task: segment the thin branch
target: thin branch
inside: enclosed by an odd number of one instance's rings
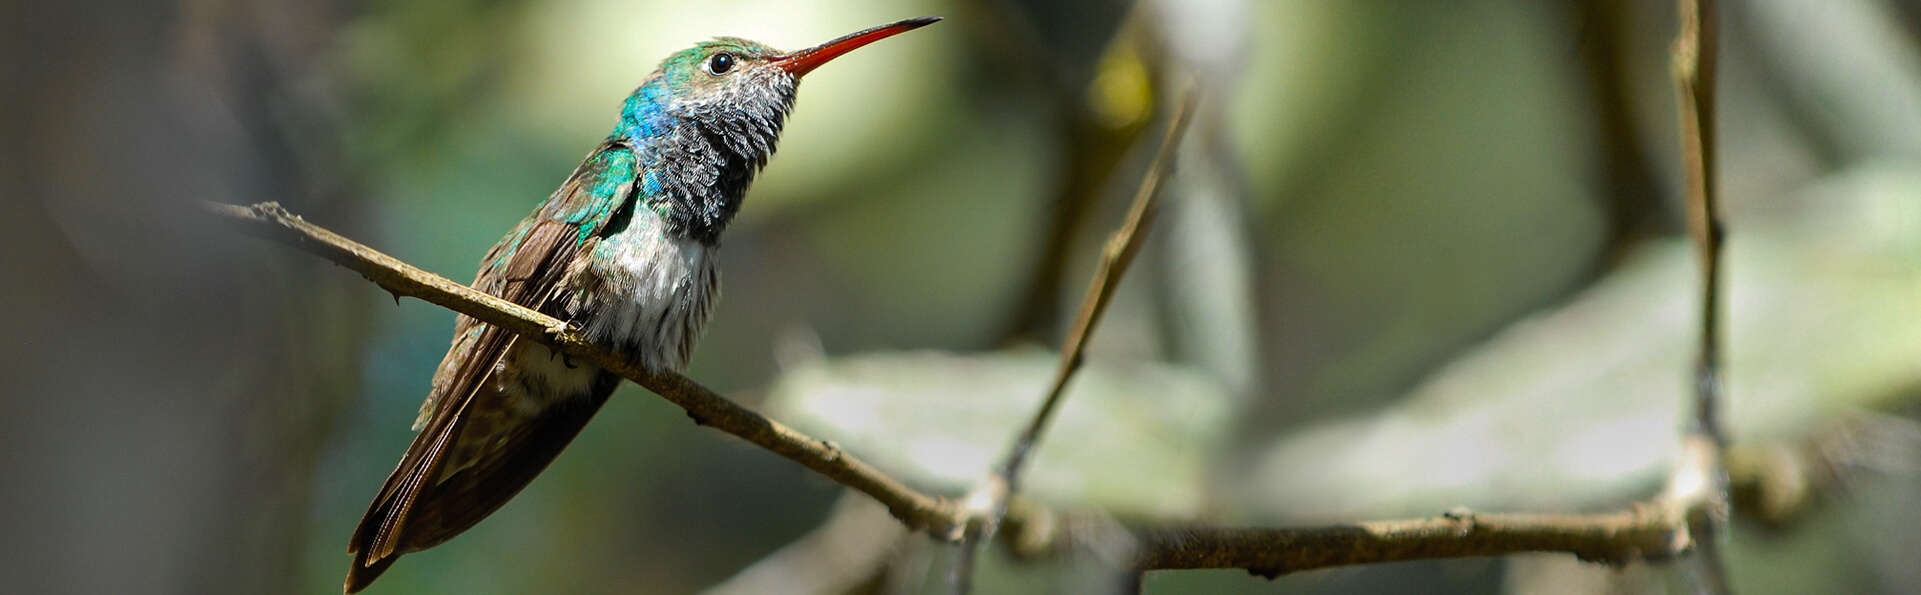
[[[918,492],[878,469],[840,450],[836,445],[807,436],[733,402],[677,373],[655,373],[611,355],[559,320],[417,268],[307,222],[272,202],[246,207],[210,203],[207,208],[247,233],[306,250],[357,272],[396,296],[416,297],[540,342],[559,352],[620,375],[685,409],[694,422],[724,431],[794,461],[841,484],[875,498],[908,527],[939,537],[953,535],[964,519],[952,501]]]
[[[1569,553],[1584,561],[1620,566],[1633,562],[1669,560],[1712,545],[1713,533],[1703,533],[1702,512],[1711,508],[1710,476],[1720,472],[1718,450],[1710,440],[1696,439],[1685,442],[1680,460],[1667,488],[1652,499],[1609,514],[1485,514],[1459,510],[1428,519],[1366,522],[1306,528],[1197,528],[1173,527],[1137,531],[1137,571],[1212,568],[1241,568],[1268,578],[1300,571],[1339,566],[1413,560],[1495,556],[1529,552]],[[1046,551],[1055,551],[1074,541],[1072,523],[1037,523],[1041,528],[1069,526],[1050,536],[1023,535],[1017,540],[1029,543],[1051,542]]]
[[[1066,386],[1082,363],[1085,345],[1114,295],[1122,276],[1140,250],[1157,210],[1160,186],[1172,169],[1174,153],[1191,119],[1197,95],[1191,88],[1182,93],[1182,100],[1176,105],[1154,159],[1147,170],[1123,224],[1108,239],[1073,326],[1063,346],[1059,363],[1044,401],[993,474],[967,496],[962,510],[970,519],[954,537],[959,538],[947,576],[951,592],[968,593],[979,540],[992,533],[1006,515],[1008,499],[1017,492],[1022,471],[1062,401]]]
[[[1716,173],[1716,136],[1715,87],[1717,78],[1718,22],[1715,0],[1678,0],[1681,28],[1674,49],[1673,67],[1677,90],[1690,231],[1696,245],[1701,277],[1700,343],[1696,366],[1694,411],[1684,454],[1694,465],[1685,465],[1670,486],[1677,500],[1697,503],[1691,508],[1690,525],[1699,536],[1699,550],[1694,555],[1696,592],[1711,594],[1732,593],[1718,537],[1726,531],[1730,498],[1729,482],[1723,460],[1728,438],[1720,418],[1724,393],[1722,362],[1721,262],[1723,238]],[[1700,473],[1690,478],[1689,471]]]
[[[1064,344],[1056,371],[1045,400],[1028,425],[1019,436],[999,470],[1013,490],[1023,468],[1060,405],[1066,386],[1083,362],[1084,349],[1102,315],[1114,296],[1123,275],[1138,253],[1156,214],[1161,185],[1172,169],[1175,151],[1191,120],[1197,95],[1189,89],[1175,108],[1154,160],[1142,181],[1125,221],[1108,239],[1073,326]]]
[[[1689,552],[1703,537],[1689,527],[1706,500],[1713,453],[1710,440],[1692,440],[1684,446],[1683,457],[1666,490],[1652,499],[1617,512],[1584,515],[1451,513],[1433,518],[1293,528],[1231,528],[1169,525],[1133,529],[1139,571],[1238,567],[1266,577],[1335,566],[1414,560],[1491,556],[1530,552],[1568,553],[1587,561],[1617,566],[1634,562],[1671,560]],[[1747,493],[1743,512],[1763,522],[1781,523],[1809,505],[1807,501],[1846,482],[1851,474],[1912,469],[1917,444],[1921,444],[1921,426],[1893,416],[1865,414],[1847,417],[1800,443],[1757,445],[1730,453],[1732,484]],[[1105,516],[1089,520],[1083,515],[1064,515],[1026,499],[1014,499],[997,538],[1019,559],[1033,559],[1056,555],[1098,537],[1084,525],[1103,526]]]
[[[969,592],[982,537],[992,536],[1008,512],[1008,501],[1017,491],[1022,471],[1061,402],[1065,387],[1082,363],[1085,344],[1113,296],[1121,278],[1141,246],[1155,214],[1161,182],[1172,169],[1174,152],[1191,118],[1196,94],[1189,88],[1177,106],[1122,226],[1108,238],[1093,278],[1065,344],[1047,396],[1025,429],[1019,434],[1001,465],[966,497],[962,509],[967,520],[951,538],[956,541],[945,578],[950,592],[958,595]]]
[[[1238,568],[1270,578],[1289,573],[1340,566],[1414,560],[1497,556],[1528,552],[1568,553],[1582,560],[1616,566],[1687,558],[1701,566],[1703,584],[1725,589],[1725,573],[1717,558],[1705,555],[1713,543],[1715,525],[1702,522],[1717,508],[1715,475],[1721,472],[1718,445],[1698,434],[1690,434],[1667,488],[1652,498],[1616,512],[1592,514],[1487,514],[1461,510],[1426,519],[1378,521],[1295,528],[1226,528],[1174,524],[1134,528],[1131,534],[1135,571]],[[1104,517],[1061,514],[1024,500],[1011,502],[1008,518],[997,537],[1019,558],[1043,557],[1078,548],[1099,547],[1097,541],[1114,539],[1103,528],[1112,523]]]
[[[1636,561],[1667,559],[1688,548],[1684,522],[1660,507],[1637,507],[1629,511],[1591,515],[1479,514],[1463,511],[1426,519],[1368,522],[1317,527],[1274,529],[1248,528],[1167,528],[1137,532],[1141,546],[1136,565],[1141,570],[1240,568],[1268,578],[1301,571],[1337,566],[1411,560],[1495,556],[1529,552],[1572,553],[1582,560],[1620,566]]]
[[[1714,0],[1679,0],[1682,28],[1674,50],[1674,71],[1679,97],[1680,123],[1690,232],[1695,242],[1700,265],[1702,296],[1700,316],[1701,328],[1697,368],[1694,428],[1725,444],[1726,436],[1718,417],[1723,390],[1720,366],[1722,350],[1720,339],[1722,326],[1720,270],[1724,230],[1721,223],[1716,170],[1716,142],[1715,85],[1717,69],[1718,31]]]

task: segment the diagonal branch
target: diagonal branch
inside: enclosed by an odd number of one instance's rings
[[[937,536],[952,534],[963,521],[959,510],[951,501],[914,490],[893,477],[823,441],[805,435],[723,397],[677,373],[655,373],[612,356],[561,321],[422,270],[300,219],[273,202],[247,207],[209,203],[208,208],[247,233],[306,250],[359,273],[396,296],[416,297],[540,342],[561,353],[611,371],[682,407],[697,424],[713,427],[788,458],[839,483],[875,498],[908,527]]]
[[[1056,371],[1043,404],[1018,438],[999,471],[1013,490],[1023,468],[1062,401],[1066,386],[1083,362],[1084,349],[1098,322],[1114,296],[1123,275],[1138,253],[1158,211],[1160,185],[1172,170],[1175,151],[1192,117],[1197,95],[1190,89],[1176,107],[1156,155],[1142,182],[1124,222],[1109,238],[1103,249],[1096,271],[1081,305],[1074,324],[1064,344]]]
[[[1198,94],[1190,88],[1182,93],[1182,99],[1173,112],[1157,152],[1142,181],[1124,222],[1108,239],[1073,326],[1063,346],[1056,372],[1043,402],[994,473],[967,496],[964,511],[970,522],[956,528],[960,531],[952,537],[960,542],[947,578],[954,593],[967,593],[978,543],[983,536],[991,535],[1007,514],[1008,499],[1018,492],[1021,475],[1033,452],[1063,400],[1066,386],[1081,366],[1086,343],[1115,294],[1124,273],[1138,253],[1157,212],[1161,184],[1172,170],[1175,152],[1191,120]]]

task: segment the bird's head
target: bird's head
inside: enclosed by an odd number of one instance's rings
[[[786,53],[752,40],[724,36],[698,44],[669,56],[629,99],[624,115],[637,136],[669,135],[675,121],[692,121],[728,138],[730,147],[747,154],[769,154],[793,102],[801,78],[822,64],[869,43],[936,22],[938,17],[921,17],[867,29],[810,48]]]
[[[751,40],[722,36],[670,55],[627,100],[616,133],[637,149],[644,169],[638,186],[650,206],[667,219],[671,230],[712,245],[738,208],[754,176],[772,154],[802,77],[822,64],[869,43],[936,22],[938,17],[923,17],[871,28],[804,50],[785,53]]]

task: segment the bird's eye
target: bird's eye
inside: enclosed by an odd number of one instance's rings
[[[734,56],[730,53],[722,52],[713,55],[708,62],[708,69],[711,74],[718,75],[726,74],[734,68],[736,60]]]

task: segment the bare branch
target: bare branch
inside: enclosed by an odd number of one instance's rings
[[[1715,509],[1720,448],[1701,434],[1690,434],[1669,485],[1656,497],[1616,512],[1592,514],[1486,514],[1462,510],[1431,518],[1365,522],[1294,528],[1227,528],[1172,524],[1132,529],[1137,571],[1238,568],[1270,578],[1289,573],[1340,566],[1414,560],[1496,556],[1530,552],[1567,553],[1585,561],[1615,566],[1687,558],[1701,567],[1701,581],[1712,592],[1726,592],[1726,578],[1719,558],[1706,555],[1714,534],[1700,532]],[[1008,519],[998,536],[1014,554],[1025,558],[1051,555],[1107,537],[1101,530],[1106,518],[1066,515],[1017,499],[1010,503]],[[1839,448],[1851,453],[1837,456],[1846,464],[1872,464],[1857,460],[1887,453],[1891,444]],[[1913,428],[1876,428],[1874,440],[1911,445]],[[1815,446],[1834,441],[1824,437]]]
[[[1715,86],[1717,78],[1718,24],[1715,0],[1678,0],[1681,28],[1673,52],[1673,68],[1676,81],[1690,232],[1696,243],[1701,278],[1700,342],[1695,375],[1695,403],[1690,430],[1684,444],[1684,463],[1668,487],[1675,501],[1694,502],[1690,522],[1701,546],[1694,556],[1696,591],[1711,594],[1732,593],[1717,536],[1726,531],[1730,498],[1729,482],[1722,458],[1728,439],[1720,419],[1724,390],[1720,336],[1722,326],[1720,273],[1723,239],[1716,174],[1716,143]]]
[[[1720,558],[1709,554],[1714,534],[1702,531],[1717,505],[1714,475],[1720,473],[1718,445],[1697,433],[1684,444],[1681,460],[1668,487],[1653,499],[1614,513],[1578,515],[1530,514],[1478,514],[1462,510],[1427,519],[1383,521],[1300,528],[1211,528],[1171,527],[1136,530],[1138,570],[1241,568],[1265,577],[1329,567],[1397,561],[1507,555],[1526,552],[1569,553],[1584,561],[1620,566],[1637,561],[1664,561],[1691,554],[1702,570],[1701,581],[1707,592],[1729,592]],[[1009,536],[1020,541],[1049,543],[1043,551],[1058,550],[1074,540],[1072,522],[1048,523],[1050,534]]]
[[[1108,239],[1071,331],[1064,344],[1056,372],[1045,399],[1028,426],[1019,436],[999,471],[1013,491],[1022,469],[1062,401],[1066,386],[1082,363],[1086,343],[1113,297],[1122,277],[1141,247],[1157,211],[1161,184],[1172,169],[1175,151],[1192,117],[1197,94],[1189,89],[1175,108],[1154,160],[1143,179],[1124,222]]]
[[[1240,568],[1268,578],[1300,571],[1338,566],[1408,560],[1494,556],[1528,552],[1571,552],[1582,560],[1620,566],[1634,561],[1666,559],[1686,550],[1689,544],[1684,522],[1662,507],[1638,506],[1628,511],[1595,515],[1479,514],[1461,511],[1426,519],[1368,522],[1317,527],[1277,529],[1243,528],[1168,528],[1138,532],[1142,544],[1137,563],[1140,570]]]
[[[1066,386],[1082,363],[1084,346],[1113,296],[1124,273],[1140,249],[1157,211],[1160,185],[1172,169],[1175,150],[1191,119],[1197,95],[1191,88],[1182,93],[1182,100],[1176,105],[1154,159],[1147,170],[1123,224],[1108,239],[1073,326],[1063,346],[1056,372],[1043,402],[994,473],[967,496],[962,511],[970,520],[955,537],[959,540],[947,576],[951,593],[968,593],[979,539],[992,534],[1006,515],[1008,499],[1017,493],[1022,470],[1062,401]]]
[[[1722,394],[1720,333],[1722,328],[1720,271],[1723,237],[1715,166],[1716,148],[1715,84],[1717,69],[1718,31],[1714,0],[1679,0],[1682,28],[1674,50],[1674,70],[1679,98],[1680,126],[1690,233],[1694,239],[1700,261],[1702,290],[1700,344],[1698,357],[1694,429],[1725,443],[1726,437],[1718,416]]]
[[[213,204],[207,207],[247,233],[304,249],[357,272],[397,296],[416,297],[543,343],[559,352],[613,372],[640,385],[686,410],[694,422],[724,431],[794,461],[841,484],[875,498],[908,527],[939,537],[955,534],[962,521],[959,509],[948,499],[921,493],[827,442],[811,438],[729,400],[675,372],[657,374],[611,355],[559,320],[429,273],[307,222],[271,202],[247,207]]]

